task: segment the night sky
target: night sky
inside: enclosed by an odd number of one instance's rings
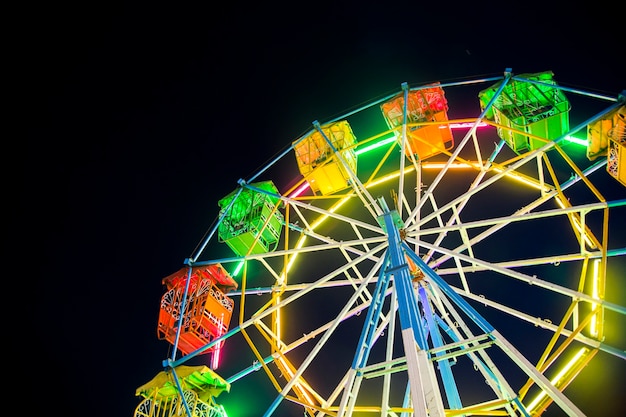
[[[23,331],[32,351],[21,360],[45,372],[43,399],[65,416],[129,417],[140,400],[134,390],[154,376],[169,353],[167,343],[156,339],[156,324],[163,277],[181,268],[217,214],[217,201],[273,155],[309,128],[313,120],[325,120],[355,105],[398,88],[404,82],[416,84],[485,75],[498,76],[508,67],[515,73],[554,71],[557,81],[613,95],[626,87],[623,63],[623,39],[618,39],[617,14],[605,8],[597,22],[578,12],[543,4],[534,11],[529,3],[507,3],[508,10],[486,10],[487,5],[456,7],[437,3],[423,7],[386,3],[330,6],[320,3],[297,3],[279,8],[267,2],[253,6],[237,3],[199,7],[159,3],[111,2],[99,4],[46,4],[19,13],[13,61],[20,114],[25,120],[17,132],[18,220],[9,229],[17,228],[26,273],[22,289],[35,292],[27,301],[29,318],[35,321]]]

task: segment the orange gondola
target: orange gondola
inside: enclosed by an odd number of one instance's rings
[[[160,340],[166,340],[174,345],[176,337],[180,324],[181,311],[183,316],[181,329],[177,348],[186,355],[206,345],[227,331],[231,319],[234,301],[226,295],[230,291],[236,289],[238,285],[220,264],[208,265],[210,266],[185,267],[163,279],[163,283],[167,288],[166,293],[162,296],[158,324],[158,336]],[[202,353],[214,352],[219,349],[221,343],[213,346]],[[185,288],[187,288],[187,280],[189,280],[187,295],[185,300]],[[182,308],[184,302],[185,308]]]

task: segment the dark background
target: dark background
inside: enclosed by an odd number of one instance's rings
[[[18,301],[27,298],[29,324],[18,326],[16,348],[23,364],[39,372],[22,376],[28,392],[35,387],[45,408],[61,408],[63,416],[131,416],[139,400],[134,390],[159,372],[169,346],[155,337],[162,278],[181,267],[217,214],[217,200],[237,187],[237,179],[245,177],[307,129],[313,120],[324,120],[366,100],[398,89],[403,81],[409,84],[502,74],[507,67],[518,73],[552,70],[561,84],[614,95],[626,87],[623,59],[624,45],[615,7],[595,1],[586,12],[573,10],[572,4],[486,3],[467,4],[413,2],[409,5],[387,2],[270,4],[220,3],[201,7],[175,3],[106,2],[85,4],[65,3],[33,4],[6,17],[15,18],[16,30],[8,37],[11,75],[8,83],[18,91],[15,106],[19,129],[11,135],[16,163],[6,178],[19,204],[10,204],[9,231],[15,231],[19,249],[17,281]]]

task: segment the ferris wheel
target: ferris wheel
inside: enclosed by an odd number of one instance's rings
[[[586,412],[570,392],[585,377],[585,369],[604,356],[626,362],[623,337],[626,309],[612,294],[625,267],[626,237],[620,230],[626,221],[626,94],[611,96],[560,86],[551,72],[514,75],[509,68],[500,76],[412,86],[403,83],[397,90],[327,122],[313,121],[308,132],[290,142],[281,153],[217,202],[215,223],[180,270],[163,279],[166,290],[161,303],[157,336],[173,345],[172,357],[163,361],[164,371],[136,391],[143,399],[134,416],[197,416],[454,416],[487,415],[534,416],[543,414],[583,416]],[[252,401],[252,393],[264,394]]]

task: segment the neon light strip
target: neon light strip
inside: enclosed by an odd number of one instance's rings
[[[600,259],[595,259],[593,266],[592,297],[595,299],[599,299],[598,292],[599,271],[599,267]],[[594,313],[591,320],[590,327],[590,334],[594,337],[598,337],[598,316]],[[598,303],[592,303],[591,306],[592,311],[595,312],[598,307]]]
[[[565,137],[565,140],[569,141],[571,143],[576,144],[582,146],[586,148],[588,147],[588,141],[585,139],[580,139],[569,135]]]
[[[292,198],[295,198],[299,196],[301,194],[307,189],[309,188],[309,185],[306,181],[305,183],[301,185],[298,189],[294,190],[290,196],[288,197]]]
[[[589,349],[582,347],[576,354],[557,374],[550,382],[556,387],[558,387],[557,383],[564,377],[585,354],[589,352]],[[541,391],[541,393],[526,407],[529,412],[538,405],[543,398],[547,395],[545,391]]]
[[[397,137],[393,136],[392,137],[383,139],[379,141],[357,150],[355,152],[356,156],[373,150],[386,145],[395,141]]]
[[[237,266],[233,272],[231,274],[232,277],[237,277],[244,265],[245,261],[241,261]]]
[[[222,347],[224,343],[224,341],[220,341],[215,347],[215,349],[212,356],[212,362],[211,360],[212,367],[210,368],[214,370],[218,368],[219,364],[220,352]],[[221,336],[222,332],[223,325],[223,321],[224,320],[220,319],[217,324],[218,324],[218,333],[216,336],[216,338]]]

